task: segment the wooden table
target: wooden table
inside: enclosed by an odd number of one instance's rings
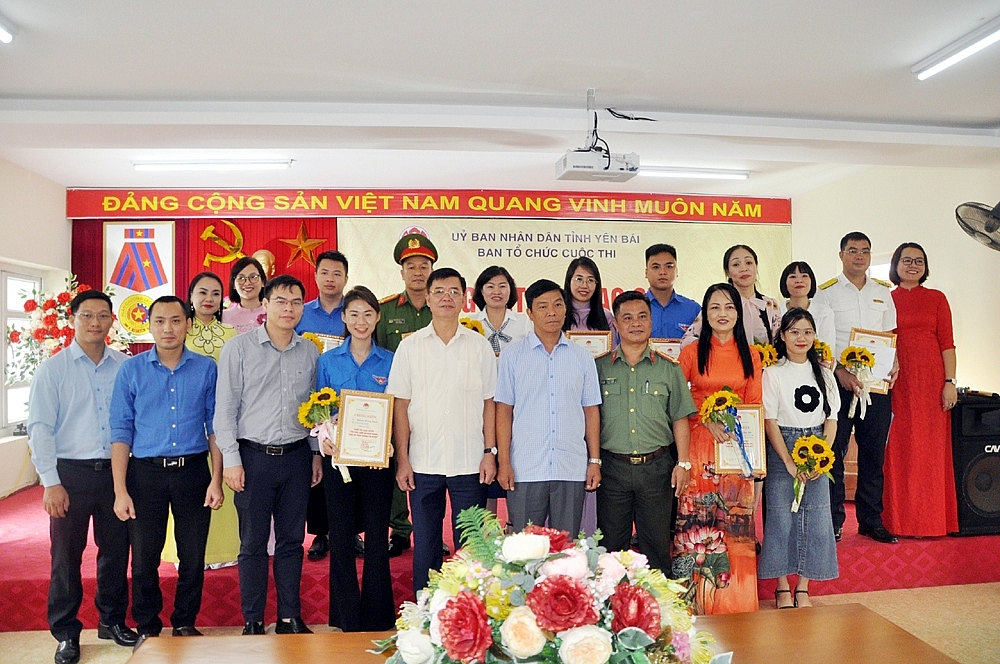
[[[860,604],[849,604],[794,610],[770,610],[753,613],[700,617],[696,626],[714,633],[719,651],[734,650],[733,664],[862,664],[869,663],[890,664],[954,663],[952,659]],[[147,640],[129,660],[130,664],[298,664],[332,662],[384,664],[385,656],[366,653],[373,638],[383,638],[391,633],[322,633],[311,635],[270,635],[254,637],[232,636],[181,638],[155,638]]]

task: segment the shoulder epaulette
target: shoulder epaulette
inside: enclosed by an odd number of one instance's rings
[[[394,294],[385,297],[379,300],[379,304],[385,304],[398,297],[398,294]]]
[[[669,361],[674,364],[679,364],[679,360],[678,360],[663,352],[658,350],[654,352],[660,357],[664,359]]]
[[[872,278],[874,279],[872,280],[881,285],[891,289],[894,285],[889,282],[883,281],[883,280]]]
[[[838,280],[837,278],[833,278],[819,285],[819,289],[824,290],[836,284]]]

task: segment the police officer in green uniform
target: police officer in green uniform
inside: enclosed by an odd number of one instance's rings
[[[394,249],[394,259],[401,267],[401,274],[405,288],[403,292],[380,299],[381,315],[375,331],[376,344],[395,353],[403,336],[425,327],[431,323],[431,312],[426,303],[426,282],[438,257],[436,247],[426,236],[416,233],[410,233],[400,238]],[[394,485],[394,490],[390,522],[392,533],[389,542],[390,557],[401,555],[404,550],[410,548],[410,536],[412,531],[406,494]]]

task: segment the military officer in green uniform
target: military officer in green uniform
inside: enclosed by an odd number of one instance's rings
[[[401,236],[394,249],[394,259],[401,267],[401,274],[404,284],[404,291],[380,300],[381,315],[375,331],[376,344],[395,353],[404,335],[414,332],[427,326],[431,321],[431,312],[426,303],[426,282],[438,257],[436,246],[425,236],[416,232]],[[406,494],[394,485],[394,490],[390,522],[392,533],[389,541],[390,557],[401,555],[404,550],[410,548],[410,536],[412,531]]]
[[[650,304],[641,293],[629,291],[614,298],[613,309],[621,345],[596,359],[602,399],[601,412],[601,444],[602,478],[597,491],[597,524],[604,536],[601,544],[611,551],[629,549],[634,521],[641,551],[647,555],[651,566],[671,574],[671,531],[674,517],[671,503],[687,489],[691,466],[689,454],[690,431],[688,417],[697,412],[681,368],[667,356],[651,349],[648,344],[652,328]]]

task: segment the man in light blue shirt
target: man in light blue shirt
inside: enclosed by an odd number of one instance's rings
[[[649,285],[646,297],[650,305],[653,328],[651,338],[658,339],[680,339],[701,311],[700,304],[674,291],[673,285],[677,275],[677,265],[676,250],[672,245],[659,243],[651,246],[645,251],[646,263],[645,275]]]
[[[522,530],[529,522],[541,525],[548,521],[550,526],[576,535],[580,528],[585,492],[594,490],[600,485],[600,388],[594,359],[587,350],[569,341],[561,331],[567,310],[562,291],[554,282],[545,279],[534,282],[525,292],[526,305],[535,330],[525,338],[501,351],[495,398],[500,486],[507,490],[507,505],[509,517],[515,530]]]
[[[163,296],[151,303],[148,314],[154,348],[124,362],[116,380],[111,404],[112,450],[116,516],[128,524],[132,543],[133,615],[141,635],[158,636],[164,625],[158,616],[164,605],[157,572],[166,536],[168,512],[174,513],[174,533],[179,562],[175,605],[171,617],[173,636],[200,636],[195,624],[200,607],[204,577],[204,557],[212,511],[222,506],[222,456],[214,441],[213,424],[217,370],[214,360],[186,349],[184,344],[193,313],[184,301],[174,296]],[[210,450],[212,473],[207,459]]]
[[[80,659],[79,638],[83,626],[77,615],[84,596],[79,562],[86,547],[91,518],[98,547],[96,604],[100,617],[98,636],[125,646],[134,646],[139,636],[125,626],[128,597],[127,567],[129,555],[128,528],[114,516],[114,494],[111,467],[111,435],[109,411],[114,382],[125,355],[106,346],[105,341],[113,323],[111,298],[99,291],[91,290],[80,293],[69,303],[75,340],[66,348],[43,363],[36,372],[30,388],[28,429],[31,457],[45,489],[42,506],[49,515],[52,563],[47,615],[51,633],[60,642],[55,655],[55,664],[72,664]]]

